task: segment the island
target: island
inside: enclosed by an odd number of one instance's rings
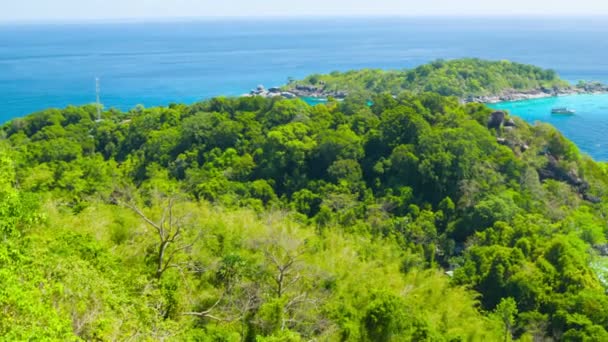
[[[267,92],[282,96],[217,97],[190,105],[180,104],[149,108],[139,106],[127,112],[90,105],[46,110],[7,122],[0,129],[0,335],[4,340],[274,341],[608,341],[608,225],[608,166],[583,154],[553,126],[541,123],[532,125],[506,112],[494,110],[473,100],[511,90],[523,94],[597,90],[595,85],[572,87],[549,71],[513,63],[466,60],[432,63],[405,73],[369,70],[313,76]],[[296,97],[313,94],[344,97],[313,106]]]
[[[393,70],[368,69],[310,75],[302,80],[292,80],[286,85],[266,90],[262,85],[245,96],[255,95],[269,97],[275,96],[325,99],[329,98],[344,99],[349,93],[362,94],[369,94],[386,92],[395,95],[404,92],[420,93],[425,92],[432,92],[447,96],[456,96],[463,102],[492,103],[579,94],[595,94],[608,92],[608,86],[599,82],[583,81],[573,85],[562,79],[552,70],[546,70],[535,66],[505,61],[489,61],[469,58],[445,61],[439,60],[408,70],[397,71]]]

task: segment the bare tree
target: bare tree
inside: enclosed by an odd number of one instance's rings
[[[199,232],[193,236],[187,231],[194,227],[190,219],[190,215],[176,209],[180,203],[177,196],[158,196],[158,204],[160,213],[160,217],[156,219],[151,215],[146,214],[144,210],[135,203],[132,196],[126,196],[119,193],[115,192],[112,198],[114,202],[125,207],[130,209],[135,213],[145,222],[154,229],[157,242],[156,265],[155,277],[160,280],[167,269],[180,266],[180,264],[175,263],[175,259],[178,254],[191,248],[201,235]]]
[[[304,253],[304,248],[298,246],[294,249],[289,249],[277,243],[277,241],[273,241],[265,250],[264,253],[266,258],[275,269],[273,277],[275,285],[275,294],[277,298],[281,298],[287,290],[298,282],[302,278],[300,261],[299,259]]]
[[[267,238],[257,242],[257,248],[263,250],[265,258],[265,268],[268,275],[267,281],[268,295],[281,300],[283,313],[279,323],[281,330],[293,328],[297,325],[307,325],[307,319],[302,317],[303,312],[318,304],[319,297],[314,289],[315,273],[304,261],[304,255],[309,252],[305,239],[299,238],[288,233],[284,227],[271,227]]]

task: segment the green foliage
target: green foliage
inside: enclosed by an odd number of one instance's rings
[[[575,146],[549,125],[530,126],[519,120],[513,130],[495,131],[485,127],[491,111],[481,104],[462,104],[455,98],[440,95],[483,95],[505,90],[563,86],[554,73],[514,62],[440,61],[406,72],[365,71],[313,76],[309,81],[328,88],[347,84],[358,92],[344,100],[310,107],[304,101],[254,97],[213,99],[192,105],[104,112],[104,120],[96,123],[94,106],[43,111],[5,124],[0,145],[0,304],[0,334],[10,340],[81,340],[320,341],[491,341],[507,339],[535,340],[604,340],[608,329],[605,259],[593,250],[605,248],[607,207],[602,203],[608,184],[608,168],[581,155]],[[376,92],[411,90],[396,97]]]
[[[406,91],[416,93],[431,92],[446,96],[455,96],[463,98],[477,96],[498,95],[511,91],[524,91],[546,89],[560,89],[570,87],[568,82],[561,80],[554,71],[542,69],[534,66],[504,61],[487,61],[476,59],[457,59],[447,61],[439,60],[420,66],[411,70],[395,71],[387,71],[372,69],[357,70],[345,72],[335,72],[325,75],[312,75],[300,81],[296,81],[285,87],[289,88],[301,85],[321,86],[327,92],[339,90],[354,93],[365,94],[386,92],[396,94]]]
[[[505,332],[505,341],[511,340],[511,330],[515,322],[515,317],[517,313],[517,309],[515,299],[508,297],[510,298],[503,298],[500,303],[496,307],[494,313],[502,322],[504,326]]]

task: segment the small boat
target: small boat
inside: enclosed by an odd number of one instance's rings
[[[560,107],[558,108],[553,108],[551,111],[552,114],[571,115],[575,114],[575,110],[568,108],[564,107]]]

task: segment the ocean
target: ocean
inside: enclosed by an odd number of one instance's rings
[[[506,59],[554,69],[564,78],[571,81],[586,80],[608,81],[608,21],[603,18],[319,18],[315,19],[216,19],[194,21],[78,23],[28,24],[0,24],[0,123],[44,108],[91,103],[95,101],[95,77],[100,78],[102,104],[107,108],[114,107],[126,110],[140,103],[148,107],[178,102],[191,103],[218,95],[238,96],[261,84],[268,87],[284,84],[289,77],[300,78],[309,74],[363,68],[404,69],[412,67],[440,58],[476,57],[495,60]],[[529,121],[548,121],[558,127],[584,151],[599,160],[608,160],[608,135],[602,127],[608,128],[608,96],[550,99],[503,105]],[[561,118],[549,115],[546,108],[563,103],[579,110],[576,116]]]

